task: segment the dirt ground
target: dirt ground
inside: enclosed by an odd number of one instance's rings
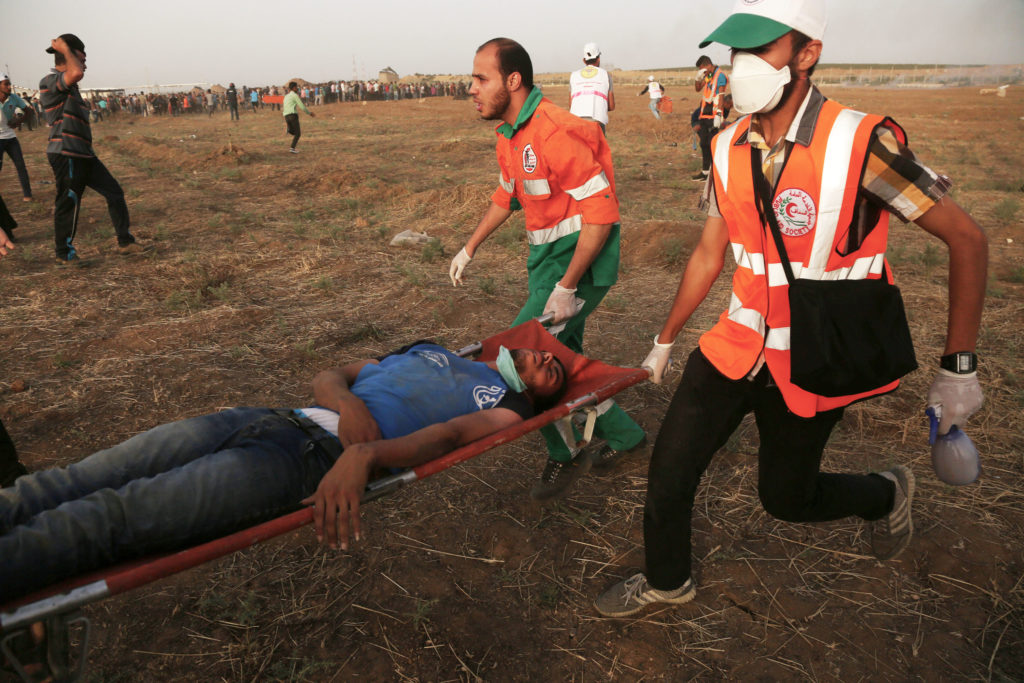
[[[694,603],[619,620],[599,619],[591,602],[606,586],[641,565],[647,451],[604,475],[587,476],[563,501],[540,507],[527,494],[543,465],[543,443],[533,434],[366,506],[366,540],[347,553],[320,549],[308,528],[85,609],[94,626],[87,681],[571,680],[1019,680],[1024,669],[1024,455],[1019,441],[1024,429],[1024,212],[1024,92],[1012,87],[1004,100],[973,89],[914,91],[828,88],[825,94],[860,109],[889,113],[907,129],[912,146],[927,163],[955,180],[953,195],[987,229],[991,246],[989,295],[979,347],[986,404],[967,429],[984,456],[984,475],[978,483],[958,490],[939,483],[931,471],[922,404],[945,333],[946,253],[942,244],[915,227],[894,222],[890,250],[922,365],[895,394],[849,408],[826,453],[825,469],[856,472],[909,463],[918,477],[913,544],[898,560],[881,564],[870,557],[864,527],[854,519],[812,526],[779,522],[765,515],[756,497],[756,429],[747,421],[710,466],[696,506]],[[0,261],[0,414],[30,469],[63,465],[160,423],[236,405],[302,406],[311,401],[309,382],[318,369],[377,354],[425,336],[455,347],[497,332],[512,320],[526,292],[525,244],[520,217],[492,237],[466,271],[467,286],[452,289],[447,267],[485,208],[496,178],[492,125],[477,121],[469,101],[436,100],[329,105],[302,119],[301,154],[289,155],[280,113],[263,111],[230,123],[228,115],[114,119],[93,125],[97,152],[126,189],[135,233],[155,246],[144,256],[120,257],[101,197],[86,193],[76,245],[93,267],[65,272],[52,264],[52,176],[43,154],[45,130],[21,133],[37,201],[23,204],[9,159],[0,177],[0,190],[19,223],[17,252]],[[589,321],[587,353],[616,364],[637,365],[648,352],[702,225],[693,173],[699,166],[682,93],[673,116],[657,123],[641,98],[623,90],[609,129],[623,214],[624,254],[620,282]],[[654,436],[678,377],[662,386],[643,384],[620,395],[621,403]],[[730,289],[726,272],[680,338],[679,355],[686,352],[726,305]],[[439,240],[416,248],[388,246],[392,235],[411,227]],[[565,105],[567,89],[548,88],[554,102]]]

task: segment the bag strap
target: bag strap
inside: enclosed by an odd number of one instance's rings
[[[774,210],[772,206],[772,191],[768,181],[763,172],[759,159],[760,155],[751,144],[750,151],[751,171],[755,196],[755,204],[763,226],[768,226],[777,248],[788,283],[792,284],[795,279]],[[767,261],[765,267],[767,276]]]

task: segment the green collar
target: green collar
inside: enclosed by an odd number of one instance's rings
[[[529,121],[543,97],[543,95],[539,86],[535,86],[526,100],[518,116],[514,126],[504,123],[496,129],[498,133],[509,139],[513,137],[517,131]]]

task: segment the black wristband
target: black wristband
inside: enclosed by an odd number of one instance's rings
[[[968,374],[976,371],[977,367],[977,356],[974,352],[962,351],[942,356],[940,359],[940,367],[948,371],[958,374]]]

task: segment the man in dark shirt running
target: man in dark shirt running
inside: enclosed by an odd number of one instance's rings
[[[40,81],[40,98],[50,130],[46,155],[54,172],[57,189],[54,215],[56,260],[59,265],[83,265],[72,243],[76,232],[82,193],[88,186],[105,197],[116,234],[119,254],[126,255],[142,252],[146,249],[136,241],[129,229],[130,220],[123,190],[117,181],[97,157],[93,149],[88,106],[83,99],[76,84],[84,77],[86,55],[83,42],[76,35],[67,33],[52,41],[46,52],[54,54],[55,67]]]

